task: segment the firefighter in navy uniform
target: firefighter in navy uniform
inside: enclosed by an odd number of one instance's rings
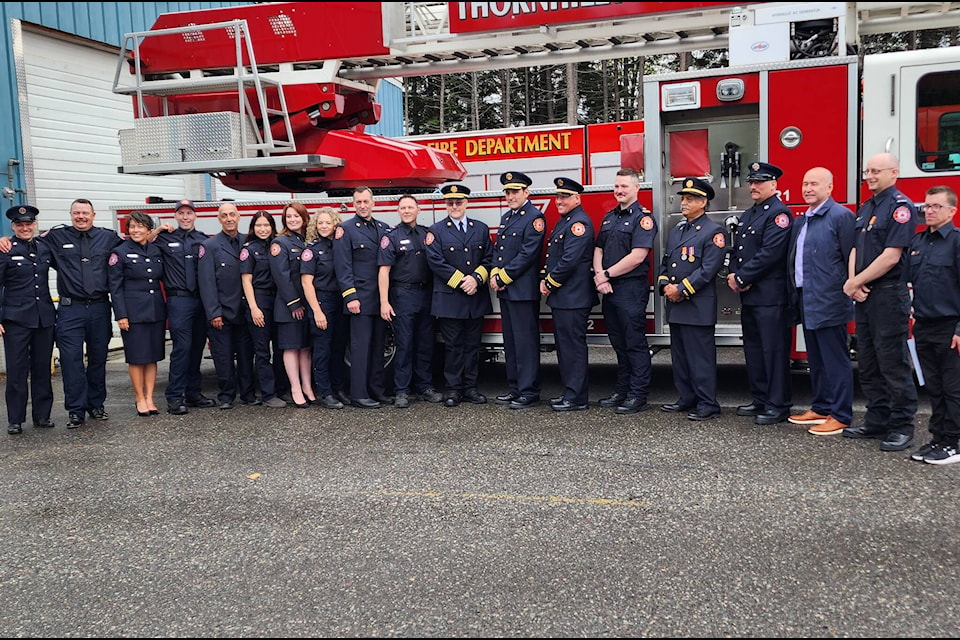
[[[28,396],[32,398],[32,413],[34,426],[38,428],[50,428],[55,426],[50,417],[53,401],[51,366],[56,316],[48,285],[48,273],[52,263],[52,256],[49,248],[35,239],[37,208],[27,205],[19,205],[7,209],[6,215],[11,221],[15,232],[9,252],[0,254],[0,335],[3,339],[7,378],[5,394],[9,434],[20,434],[25,421]]]
[[[688,177],[683,180],[683,187],[678,193],[681,197],[681,212],[685,219],[670,231],[662,257],[657,286],[666,299],[666,320],[670,325],[671,353],[674,382],[680,397],[675,403],[662,405],[661,410],[668,412],[689,411],[687,418],[699,421],[718,417],[721,412],[716,396],[716,363],[715,328],[717,317],[716,279],[724,260],[726,243],[724,229],[706,215],[706,205],[716,195],[711,185],[698,178]]]
[[[508,392],[497,396],[496,402],[517,410],[532,407],[540,402],[540,359],[539,314],[540,307],[539,270],[545,227],[544,216],[529,199],[529,190],[532,180],[521,172],[507,172],[500,176],[509,209],[502,216],[494,248],[493,265],[489,285],[492,290],[497,292],[502,317]]]
[[[445,200],[448,216],[433,225],[424,241],[428,263],[434,275],[431,311],[437,318],[445,349],[444,368],[445,388],[444,406],[455,407],[465,400],[475,404],[485,404],[487,399],[477,388],[479,357],[484,316],[492,312],[490,293],[486,285],[492,262],[492,245],[488,226],[482,222],[466,217],[470,188],[454,184],[442,187],[441,192]]]
[[[380,242],[390,229],[388,225],[372,217],[374,204],[372,190],[362,185],[354,190],[353,202],[356,215],[337,227],[334,238],[334,266],[342,297],[349,314],[351,360],[350,383],[351,405],[360,408],[376,408],[393,402],[393,398],[386,395],[384,351],[387,325],[380,316],[380,305],[378,285],[379,266],[378,261]]]
[[[789,312],[788,264],[787,260],[793,215],[777,194],[777,180],[783,173],[779,167],[763,162],[753,162],[747,179],[754,204],[741,215],[731,250],[730,272],[727,278],[728,288],[740,294],[742,328],[746,369],[752,396],[752,403],[737,408],[737,415],[754,417],[755,424],[772,425],[789,419],[791,404],[790,349],[792,321]]]
[[[844,429],[843,437],[880,440],[881,451],[901,451],[912,446],[915,428],[913,423],[918,402],[907,346],[911,300],[905,277],[905,255],[916,230],[917,216],[913,202],[895,187],[899,172],[899,161],[892,153],[879,153],[867,160],[864,178],[873,195],[857,211],[855,242],[849,261],[849,277],[844,286],[844,293],[855,301],[855,310],[859,380],[867,399],[867,409],[863,423]]]
[[[208,334],[218,382],[218,405],[221,410],[231,409],[238,392],[243,404],[254,405],[259,404],[255,394],[253,375],[253,342],[247,323],[249,312],[244,296],[241,280],[240,244],[241,240],[238,232],[239,212],[233,203],[220,204],[218,215],[222,230],[204,242],[199,251],[199,263],[198,272],[201,295],[209,325]]]
[[[379,253],[379,289],[381,317],[393,326],[395,348],[394,369],[395,395],[395,408],[409,407],[409,393],[415,390],[420,400],[437,404],[444,398],[432,387],[432,363],[434,336],[434,324],[431,309],[432,274],[427,261],[424,241],[429,231],[425,226],[417,224],[419,209],[417,201],[412,195],[406,194],[400,197],[398,205],[401,222],[381,239]]]
[[[617,171],[613,194],[619,205],[605,215],[597,237],[593,260],[594,282],[597,291],[603,295],[603,313],[609,338],[617,356],[618,365],[616,384],[613,394],[598,401],[601,407],[612,408],[619,414],[633,414],[648,408],[647,399],[651,376],[651,356],[646,334],[646,310],[649,298],[649,254],[653,249],[658,230],[655,218],[638,203],[638,196],[641,179],[634,169],[624,168]]]
[[[193,202],[187,199],[178,201],[174,210],[178,225],[175,229],[169,222],[162,225],[154,243],[164,255],[164,271],[163,280],[172,348],[171,348],[167,387],[165,391],[168,412],[175,415],[187,414],[189,407],[207,408],[216,406],[216,401],[201,394],[201,364],[207,337],[207,325],[199,293],[199,284],[197,276],[198,261],[197,252],[207,236],[195,229],[196,212]]]
[[[561,217],[554,227],[548,240],[544,266],[541,272],[540,290],[552,312],[554,337],[561,376],[565,387],[560,396],[550,400],[551,409],[560,412],[588,409],[588,348],[586,340],[587,323],[590,311],[599,301],[593,281],[591,265],[594,251],[594,229],[591,221],[581,205],[582,185],[566,177],[559,177],[554,180],[556,191],[556,204]]]

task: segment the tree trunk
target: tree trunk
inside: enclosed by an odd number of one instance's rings
[[[506,128],[511,126],[511,109],[510,70],[505,69],[501,70],[502,88],[502,98],[501,102],[502,106],[502,126]]]
[[[439,106],[439,132],[444,134],[445,130],[444,114],[445,94],[445,82],[446,74],[440,76]]]
[[[472,108],[471,110],[472,130],[479,130],[479,102],[478,91],[477,72],[471,72],[471,100]]]
[[[573,63],[566,64],[567,78],[567,90],[566,94],[567,104],[567,124],[572,126],[577,124],[578,120],[578,87],[577,66]]]

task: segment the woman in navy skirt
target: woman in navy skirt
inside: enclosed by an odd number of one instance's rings
[[[135,211],[127,218],[127,239],[114,249],[108,260],[108,278],[115,318],[120,329],[128,371],[136,398],[136,409],[139,416],[155,415],[159,413],[153,398],[157,374],[157,363],[165,357],[165,333],[166,309],[160,284],[163,273],[163,253],[149,241],[154,225],[153,221],[145,212]]]
[[[290,392],[295,405],[301,409],[317,401],[311,383],[311,352],[310,335],[306,320],[306,308],[300,276],[300,260],[304,245],[304,236],[309,219],[309,213],[304,205],[298,202],[291,202],[283,210],[283,228],[270,245],[270,268],[277,291],[274,307],[274,319],[277,323],[278,344],[283,353],[283,360],[290,386]]]
[[[240,253],[242,286],[250,311],[249,325],[254,344],[255,367],[260,385],[262,403],[267,407],[285,407],[287,403],[278,397],[274,362],[276,350],[271,357],[271,343],[276,344],[276,328],[273,318],[276,291],[269,263],[269,248],[276,235],[275,221],[267,211],[260,210],[253,215],[244,246]]]
[[[349,396],[343,391],[344,358],[347,341],[347,318],[342,312],[343,304],[334,270],[333,251],[333,239],[336,228],[341,222],[339,215],[333,207],[322,207],[309,225],[306,239],[308,243],[301,256],[301,274],[303,291],[309,307],[309,324],[313,338],[313,378],[316,392],[322,404],[327,408],[338,409],[349,403]]]

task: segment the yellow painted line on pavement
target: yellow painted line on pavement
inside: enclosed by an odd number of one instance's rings
[[[442,492],[428,491],[385,491],[376,492],[366,492],[370,495],[389,497],[411,497],[434,498],[453,497],[463,499],[512,502],[532,502],[558,504],[584,504],[588,505],[637,508],[650,507],[651,503],[634,500],[629,500],[606,498],[582,498],[562,496],[545,496],[510,494],[488,494],[472,493],[446,494]]]

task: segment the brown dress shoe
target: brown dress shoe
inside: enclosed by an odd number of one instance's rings
[[[829,416],[820,414],[810,409],[799,415],[793,415],[788,418],[789,423],[805,426],[820,425],[825,423]]]
[[[849,426],[841,423],[833,417],[828,417],[822,424],[818,424],[811,427],[808,432],[814,435],[826,436],[833,435],[837,435],[843,432],[844,429]]]

